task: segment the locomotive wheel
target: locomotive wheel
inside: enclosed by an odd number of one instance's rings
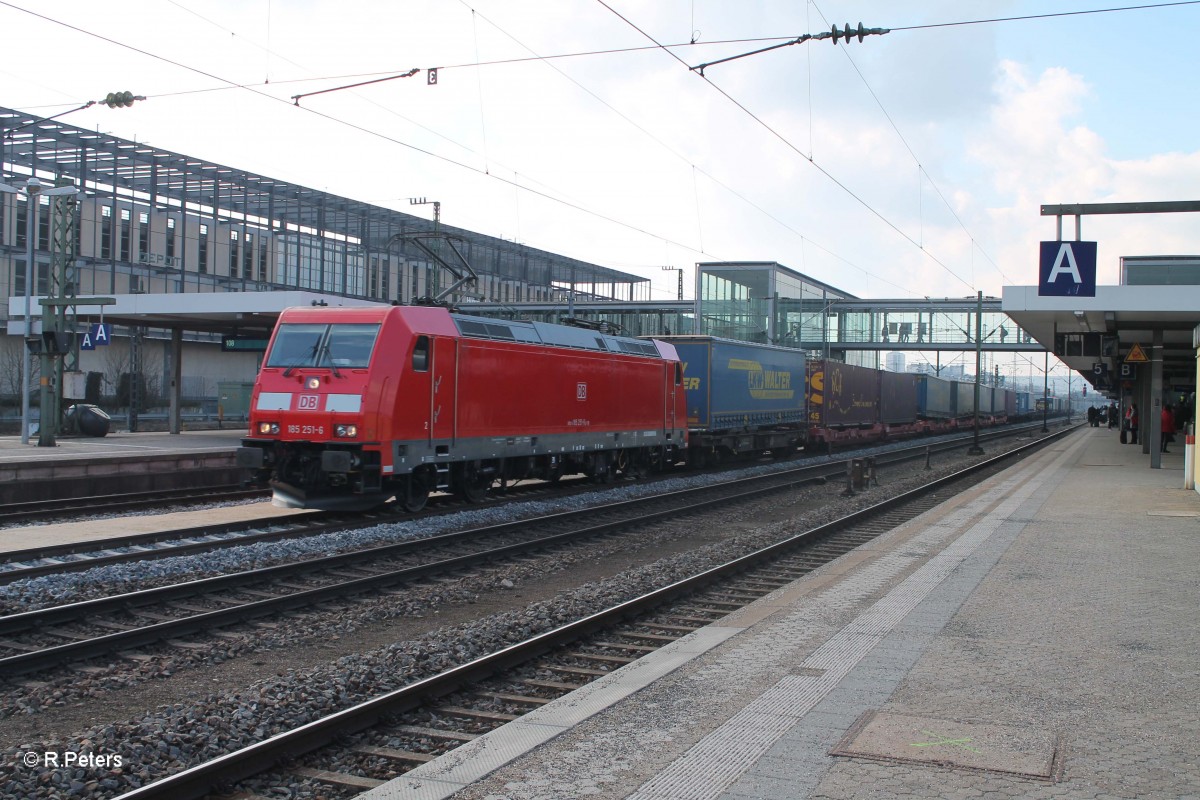
[[[642,451],[638,450],[631,453],[625,451],[621,451],[619,466],[621,474],[625,479],[632,480],[638,480],[646,476],[649,468],[646,457]]]
[[[559,482],[565,473],[565,465],[561,459],[555,459],[553,464],[546,468],[543,476],[543,480],[550,484],[555,484]]]
[[[415,513],[424,509],[428,502],[429,492],[426,482],[422,476],[414,473],[409,475],[404,481],[401,500],[402,508],[411,513]]]
[[[469,466],[464,469],[462,488],[462,494],[467,503],[479,503],[485,500],[487,493],[493,482],[491,478],[479,475],[474,466]]]
[[[597,453],[594,458],[592,479],[594,483],[606,484],[611,483],[613,478],[613,465],[606,453]]]

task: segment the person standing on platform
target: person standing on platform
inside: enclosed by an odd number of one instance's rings
[[[1175,429],[1174,414],[1170,405],[1165,405],[1161,414],[1161,453],[1168,453],[1167,447],[1168,443],[1174,440],[1174,433]]]
[[[1111,429],[1117,426],[1118,420],[1118,412],[1117,407],[1114,403],[1110,403],[1107,416],[1108,422],[1108,428]]]
[[[1131,439],[1130,444],[1138,444],[1138,425],[1139,419],[1137,406],[1135,402],[1130,406],[1129,417],[1129,426]]]

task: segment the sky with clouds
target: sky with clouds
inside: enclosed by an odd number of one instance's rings
[[[1044,203],[1195,200],[1200,180],[1198,61],[1186,31],[1200,31],[1200,4],[977,24],[946,24],[1113,7],[1099,0],[932,0],[903,4],[870,0],[719,2],[715,0],[154,0],[107,2],[0,0],[0,25],[8,45],[0,67],[0,105],[49,116],[126,88],[149,99],[124,110],[96,106],[62,118],[70,123],[411,213],[431,215],[408,198],[438,200],[447,223],[652,278],[654,300],[674,297],[676,280],[662,266],[683,267],[690,282],[698,261],[773,260],[863,297],[999,295],[1001,285],[1034,283],[1038,241],[1054,238],[1054,220],[1039,216]],[[1195,215],[1084,218],[1082,238],[1099,241],[1099,282],[1116,283],[1120,255],[1200,253]],[[695,70],[691,67],[859,21],[893,31],[846,44],[809,41]],[[339,91],[292,97],[415,70],[413,75]]]

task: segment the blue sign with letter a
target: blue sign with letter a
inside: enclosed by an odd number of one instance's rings
[[[1040,243],[1039,279],[1038,296],[1078,296],[1095,297],[1096,284],[1097,242],[1052,241]]]
[[[106,346],[110,343],[111,337],[111,324],[105,323],[93,323],[89,332],[92,348],[93,350],[95,346]]]

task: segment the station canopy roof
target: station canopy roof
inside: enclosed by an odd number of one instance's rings
[[[1149,359],[1155,330],[1162,330],[1164,368],[1173,371],[1195,371],[1193,332],[1200,324],[1200,285],[1119,285],[1115,286],[1097,286],[1095,297],[1061,296],[1039,296],[1037,286],[1007,286],[1003,288],[1002,310],[1049,351],[1056,354],[1067,365],[1087,377],[1091,377],[1093,365],[1099,361],[1124,362],[1137,344]],[[1075,335],[1094,333],[1111,342],[1112,352],[1087,354],[1059,353],[1062,341],[1055,338],[1064,335],[1080,341]]]
[[[255,332],[268,332],[272,330],[279,315],[285,308],[322,306],[337,307],[362,307],[383,305],[379,302],[305,291],[277,292],[185,293],[113,295],[115,303],[103,306],[83,305],[77,307],[77,318],[123,325],[227,334],[236,331]],[[24,297],[12,297],[8,303],[10,333],[23,333]],[[35,332],[41,315],[41,308],[36,297],[31,304]]]

